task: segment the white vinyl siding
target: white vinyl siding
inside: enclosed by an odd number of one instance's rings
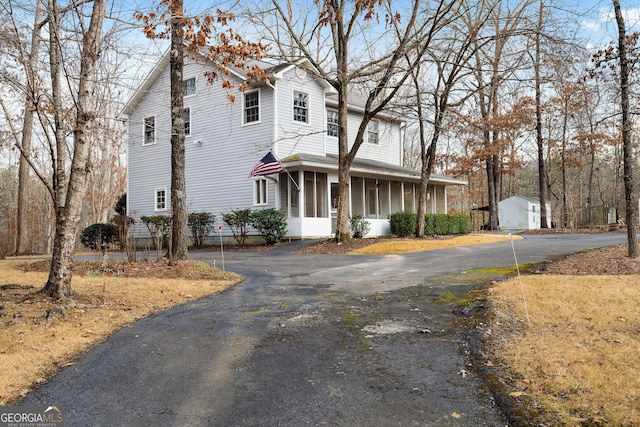
[[[326,234],[330,234],[331,195],[328,187],[337,177],[328,178],[326,171],[290,171],[291,175],[281,174],[277,183],[247,181],[247,177],[255,162],[271,148],[280,159],[299,153],[322,156],[337,153],[336,127],[332,126],[336,100],[330,88],[316,80],[312,73],[297,73],[293,67],[282,72],[275,81],[274,88],[257,81],[234,103],[227,101],[227,92],[219,85],[197,84],[197,91],[188,97],[189,116],[184,118],[192,138],[202,144],[187,144],[185,148],[186,164],[185,174],[187,201],[190,211],[211,213],[216,216],[218,225],[222,223],[222,214],[255,206],[281,208],[292,218],[293,235],[325,235],[325,230],[316,232],[307,224],[326,226]],[[129,144],[127,152],[128,212],[139,222],[140,216],[164,213],[155,208],[171,209],[171,185],[170,181],[171,135],[169,68],[166,64],[152,84],[144,87],[143,94],[129,113]],[[401,165],[401,123],[379,114],[378,145],[368,144],[368,134],[356,157]],[[362,178],[359,204],[362,214],[372,217],[377,210],[378,221],[402,207],[403,190],[407,191],[399,182],[378,181],[381,186],[376,195],[371,188],[369,200],[365,200],[365,184]],[[348,127],[351,147],[362,117],[357,111],[351,110],[345,123],[339,125]],[[206,68],[205,64],[190,62],[185,65],[185,76],[201,76]],[[145,118],[150,118],[148,132],[154,145],[145,147]],[[305,95],[295,100],[299,121],[294,119],[294,93]],[[138,236],[146,233],[143,226],[136,229]],[[232,75],[233,83],[238,86],[243,82]],[[230,232],[225,228],[223,233],[230,238]]]
[[[378,144],[369,143],[369,132],[364,133],[364,142],[360,147],[357,154],[357,159],[365,159],[381,161],[394,165],[403,166],[402,153],[402,135],[401,122],[397,121],[391,121],[384,118],[377,118],[378,126]],[[362,120],[362,115],[354,111],[349,111],[347,121],[349,141],[349,147],[352,147],[359,126]],[[326,137],[326,153],[338,155],[338,142],[337,138]]]
[[[190,211],[213,213],[221,224],[222,213],[253,206],[254,193],[253,181],[247,182],[247,176],[257,159],[266,153],[264,146],[265,139],[272,140],[274,129],[273,91],[269,88],[250,89],[259,93],[260,122],[243,127],[243,102],[233,103],[227,101],[227,91],[218,84],[199,85],[196,94],[188,98],[191,117],[190,135],[202,144],[186,144],[185,149],[185,173],[187,201]],[[155,189],[166,188],[166,206],[170,209],[171,150],[170,139],[171,135],[169,69],[167,65],[129,115],[129,144],[127,152],[128,212],[139,222],[140,216],[157,214],[155,208]],[[155,116],[155,146],[144,146],[144,117]],[[185,65],[185,76],[203,75],[206,66],[192,62]],[[267,185],[267,207],[275,207],[277,186]],[[143,236],[147,233],[143,227],[136,227],[138,235]],[[242,82],[230,76],[237,86]]]
[[[326,132],[327,125],[325,112],[326,108],[324,88],[315,80],[311,73],[297,73],[295,68],[286,72],[282,80],[277,81],[277,115],[274,139],[277,143],[277,155],[282,158],[298,153],[306,153],[316,155],[326,155],[326,139],[332,139],[327,137]],[[307,94],[307,107],[308,111],[307,122],[293,120],[294,94],[298,92]],[[266,101],[263,100],[262,105],[266,105]]]

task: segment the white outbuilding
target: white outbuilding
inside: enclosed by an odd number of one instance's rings
[[[514,229],[522,230],[541,229],[541,207],[539,198],[529,197],[513,196],[499,202],[499,221],[501,229],[506,230]],[[550,212],[551,212],[550,204],[546,202],[547,222],[547,227],[551,226]]]

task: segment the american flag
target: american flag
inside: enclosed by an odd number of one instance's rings
[[[279,173],[285,171],[285,170],[280,163],[275,157],[271,151],[269,151],[254,167],[249,174],[249,178],[257,176],[262,176],[274,174]]]

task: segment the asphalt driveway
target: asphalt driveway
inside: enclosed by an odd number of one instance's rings
[[[55,405],[62,409],[67,426],[291,426],[314,425],[347,426],[499,426],[508,424],[471,362],[464,338],[467,313],[460,310],[455,298],[479,288],[496,277],[495,268],[515,265],[510,242],[401,255],[373,256],[300,255],[292,253],[298,242],[270,252],[225,252],[225,268],[245,275],[246,280],[228,292],[199,300],[137,322],[118,332],[24,399],[22,405]],[[626,242],[626,235],[619,234],[530,236],[514,243],[519,264],[533,264],[578,251]],[[189,256],[221,265],[220,253],[200,251]]]

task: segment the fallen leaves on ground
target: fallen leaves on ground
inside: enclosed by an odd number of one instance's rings
[[[115,331],[139,319],[202,296],[221,292],[241,280],[240,275],[222,271],[201,262],[191,261],[180,261],[177,266],[169,266],[165,259],[135,263],[79,261],[74,264],[73,293],[70,301],[56,301],[39,292],[47,279],[49,265],[47,261],[30,262],[8,260],[0,261],[0,364],[3,368],[0,374],[0,405],[12,404],[28,393],[31,388],[40,385],[57,370],[74,364],[74,358]]]

